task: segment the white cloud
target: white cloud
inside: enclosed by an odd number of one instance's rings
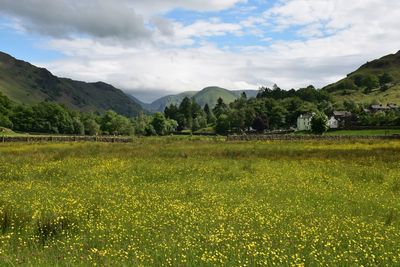
[[[377,0],[283,0],[259,16],[254,16],[236,23],[213,18],[197,20],[189,25],[167,19],[161,15],[167,11],[177,7],[202,11],[230,8],[242,1],[238,0],[215,1],[179,0],[171,1],[159,0],[111,1],[122,5],[114,9],[129,7],[120,13],[122,18],[106,17],[101,21],[107,25],[89,27],[96,20],[88,13],[78,13],[89,15],[68,25],[73,30],[90,36],[84,37],[80,35],[67,38],[57,36],[48,44],[52,48],[68,55],[65,59],[41,64],[60,75],[90,81],[102,80],[131,91],[140,91],[143,96],[155,98],[165,93],[193,90],[198,90],[209,85],[217,85],[233,89],[250,88],[277,83],[285,89],[310,85],[322,86],[335,81],[367,61],[400,50],[400,32],[398,14],[400,10],[400,1],[394,0],[381,1]],[[207,42],[207,37],[229,35],[253,34],[261,43],[254,45],[238,45],[234,47],[220,48],[215,44]],[[27,11],[8,9],[29,22],[26,27],[35,25],[42,30],[50,30],[34,20],[55,21],[55,27],[60,18],[38,18],[26,15]],[[273,38],[278,30],[283,36],[288,29],[297,31],[296,40],[279,41]],[[122,33],[128,28],[135,41],[120,41],[127,36],[118,37],[118,33]],[[6,3],[11,6],[11,0],[0,0],[0,7]],[[132,12],[134,18],[126,17],[124,12]],[[93,0],[83,0],[82,3],[93,4]],[[56,3],[71,3],[65,0],[61,0]],[[136,42],[140,36],[145,42]],[[124,24],[136,24],[135,28]],[[42,3],[49,0],[35,0]],[[70,21],[70,17],[61,20]],[[27,3],[34,0],[23,0]],[[105,0],[102,4],[111,2]],[[63,28],[64,22],[60,23]]]
[[[61,0],[23,0],[19,1],[11,0],[0,0],[0,14],[13,16],[18,27],[25,29],[28,32],[34,31],[43,34],[60,37],[83,34],[87,34],[94,37],[107,38],[113,38],[125,40],[138,40],[151,38],[152,33],[146,24],[152,21],[162,34],[172,34],[155,16],[177,8],[181,8],[208,11],[226,9],[244,0],[173,0],[169,1],[161,0],[82,0],[77,1]]]

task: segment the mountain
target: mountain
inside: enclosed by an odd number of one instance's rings
[[[197,93],[193,96],[195,100],[199,105],[203,107],[207,103],[210,107],[214,107],[217,103],[219,97],[223,99],[225,103],[230,103],[234,101],[239,97],[232,92],[226,89],[218,87],[208,87],[203,89]]]
[[[88,83],[55,76],[46,69],[37,67],[27,62],[16,59],[6,53],[0,52],[0,91],[11,99],[19,103],[32,104],[44,101],[50,101],[60,103],[77,110],[86,111],[97,111],[102,112],[111,109],[123,115],[130,116],[134,116],[143,111],[143,108],[120,90],[108,84],[102,82]]]
[[[337,102],[341,102],[345,100],[352,100],[361,103],[379,102],[384,104],[389,103],[395,103],[400,104],[400,51],[395,54],[391,54],[367,63],[363,65],[355,71],[347,75],[347,77],[335,83],[329,85],[321,89],[330,93]]]
[[[145,104],[141,106],[151,112],[163,112],[165,108],[166,107],[172,104],[179,105],[185,97],[193,97],[196,93],[196,92],[189,91],[174,95],[170,95],[162,97],[149,104]]]
[[[230,92],[234,93],[237,97],[238,95],[238,97],[242,95],[242,93],[246,93],[246,96],[249,98],[256,97],[259,91],[260,90],[252,90],[248,89],[250,90],[234,90]]]
[[[254,97],[258,94],[258,90],[246,90],[230,91],[226,89],[214,86],[205,88],[198,92],[193,91],[189,91],[185,92],[175,95],[169,95],[156,100],[150,104],[144,103],[139,100],[133,96],[130,97],[139,104],[145,109],[152,112],[163,112],[166,107],[172,104],[179,105],[185,97],[194,98],[199,105],[203,106],[207,103],[210,107],[214,107],[216,105],[218,98],[222,98],[226,104],[235,101],[244,91],[248,97]]]

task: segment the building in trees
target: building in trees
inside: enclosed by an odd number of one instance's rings
[[[315,113],[305,113],[307,114],[302,114],[298,117],[297,122],[297,130],[300,131],[310,131],[311,129],[311,123],[312,119],[315,115]]]

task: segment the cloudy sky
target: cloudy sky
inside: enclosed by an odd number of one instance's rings
[[[185,0],[0,0],[0,50],[19,58],[47,68],[57,75],[87,81],[104,81],[133,94],[146,102],[167,94],[191,90],[199,90],[207,86],[216,85],[230,89],[256,89],[261,85],[269,86],[275,83],[286,89],[302,87],[311,84],[320,87],[337,80],[367,61],[400,50],[400,0]]]

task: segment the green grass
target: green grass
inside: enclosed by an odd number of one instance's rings
[[[24,134],[20,134],[16,133],[9,129],[8,128],[0,127],[0,136],[19,136]]]
[[[131,144],[70,143],[66,144],[0,144],[0,266],[89,266],[93,265],[112,266],[264,266],[268,265],[391,266],[400,264],[400,142],[396,141],[286,142],[226,142],[221,139],[198,137],[188,138],[178,137],[154,138],[138,138]]]
[[[385,104],[391,103],[400,104],[400,85],[397,85],[384,92],[377,90],[369,94],[363,94],[362,90],[356,91],[347,91],[351,94],[347,95],[342,95],[340,91],[338,92],[332,93],[333,97],[336,102],[342,102],[346,100],[352,100],[358,103],[371,103],[376,101],[380,103]]]
[[[324,135],[331,136],[340,136],[344,135],[351,136],[379,136],[396,135],[400,134],[400,129],[372,129],[368,130],[341,130],[329,131],[325,133],[324,134]],[[295,135],[310,135],[313,133],[310,131],[298,131],[293,133]]]
[[[327,135],[339,135],[358,136],[377,136],[396,135],[394,134],[400,135],[400,129],[379,129],[375,130],[345,130],[331,131],[324,134]]]

